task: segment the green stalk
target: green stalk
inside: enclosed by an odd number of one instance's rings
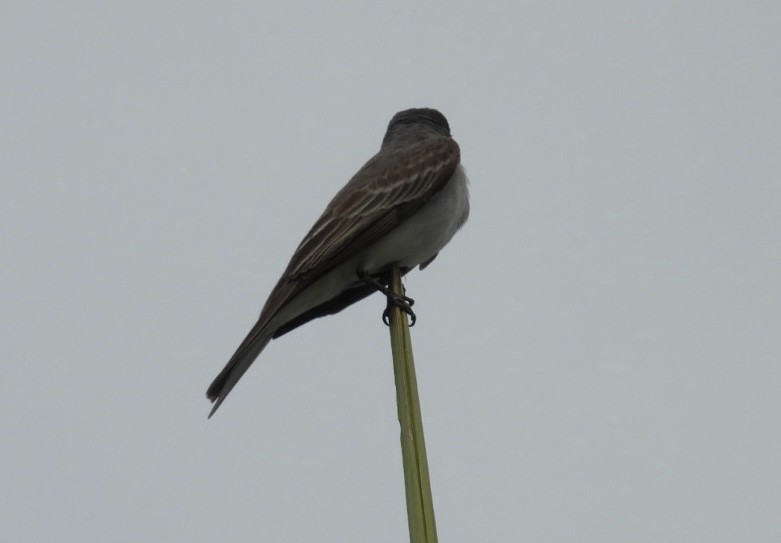
[[[407,315],[397,307],[392,307],[390,315],[390,333],[397,397],[398,414],[401,430],[401,444],[410,539],[411,543],[436,543],[437,538],[431,489],[421,415]],[[398,296],[405,294],[398,268],[394,267],[391,274],[390,288]]]

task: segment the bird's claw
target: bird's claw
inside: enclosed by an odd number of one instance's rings
[[[388,326],[390,326],[390,312],[393,307],[397,307],[400,309],[410,317],[410,327],[415,325],[417,319],[416,315],[412,309],[412,305],[414,304],[414,300],[406,296],[399,296],[394,295],[390,296],[387,296],[387,305],[382,315],[383,322]]]

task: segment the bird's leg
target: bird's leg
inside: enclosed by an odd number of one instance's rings
[[[386,325],[390,325],[390,312],[393,307],[398,307],[410,317],[411,321],[410,326],[414,326],[416,320],[416,316],[412,308],[414,300],[404,295],[397,295],[384,283],[364,270],[359,270],[358,275],[359,279],[364,282],[371,285],[386,296],[387,304],[382,316],[383,321]]]

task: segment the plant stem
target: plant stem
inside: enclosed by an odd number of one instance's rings
[[[410,538],[411,543],[428,543],[437,542],[437,538],[431,489],[417,386],[407,315],[399,307],[393,307],[390,314],[390,332],[397,397],[398,414],[401,430],[401,443]],[[398,268],[394,267],[391,274],[390,288],[397,295],[405,295]]]

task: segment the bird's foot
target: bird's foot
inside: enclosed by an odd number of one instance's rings
[[[410,327],[415,325],[417,317],[412,308],[414,301],[413,299],[406,296],[398,296],[392,293],[386,296],[387,304],[382,316],[383,322],[390,327],[390,315],[392,308],[397,307],[400,309],[410,317]]]
[[[413,299],[403,295],[398,295],[391,290],[387,285],[378,279],[363,271],[359,271],[358,275],[361,280],[373,286],[385,295],[387,300],[387,304],[382,316],[382,320],[386,325],[390,326],[390,314],[393,307],[398,307],[411,318],[410,326],[414,326],[417,318],[414,312],[411,308],[414,303]]]

